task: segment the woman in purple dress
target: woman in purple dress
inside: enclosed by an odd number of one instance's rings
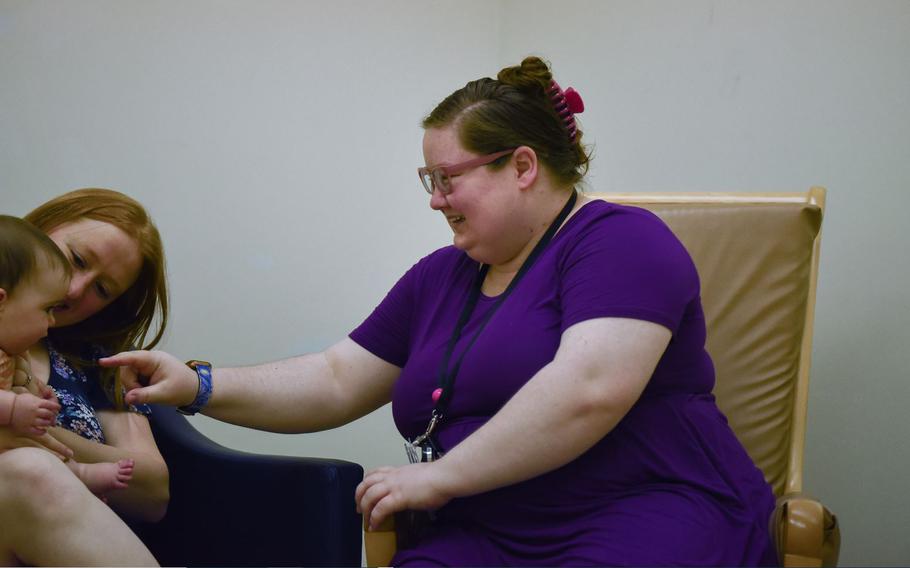
[[[392,400],[396,425],[408,442],[413,464],[370,471],[356,492],[357,505],[373,527],[397,511],[431,511],[392,561],[396,565],[752,565],[777,563],[767,528],[774,502],[771,490],[734,435],[713,399],[714,369],[705,348],[705,325],[695,264],[671,231],[652,213],[579,196],[575,190],[589,162],[573,115],[584,108],[576,92],[559,88],[544,61],[530,56],[518,66],[503,69],[496,79],[474,80],[442,101],[423,122],[425,167],[418,169],[434,210],[442,212],[454,233],[454,244],[425,256],[403,276],[373,313],[347,338],[322,353],[246,369],[217,369],[209,383],[166,354],[137,352],[109,359],[151,377],[151,386],[130,391],[128,401],[189,404],[216,418],[274,431],[312,431],[347,423]]]

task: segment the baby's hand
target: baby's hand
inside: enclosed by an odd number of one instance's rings
[[[13,405],[10,425],[15,432],[21,435],[40,436],[45,434],[48,428],[54,425],[60,406],[56,399],[41,398],[30,393],[16,394]]]

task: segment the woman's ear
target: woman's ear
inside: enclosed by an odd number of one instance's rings
[[[1,307],[3,303],[4,304],[8,297],[8,294],[4,288],[0,288],[0,305]]]
[[[526,189],[532,186],[536,181],[538,177],[538,169],[539,165],[536,153],[533,149],[527,146],[520,146],[513,152],[513,159],[515,163],[518,184],[520,189]]]

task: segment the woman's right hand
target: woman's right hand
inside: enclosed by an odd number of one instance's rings
[[[74,454],[73,450],[49,434],[37,437],[23,436],[16,434],[10,426],[0,426],[0,452],[23,447],[33,447],[42,448],[54,454],[63,461],[72,458]]]
[[[199,386],[199,380],[195,371],[171,355],[160,351],[128,351],[109,357],[99,359],[99,365],[106,367],[121,367],[119,378],[126,391],[125,401],[129,404],[165,404],[175,406],[183,406],[191,404],[195,399]]]

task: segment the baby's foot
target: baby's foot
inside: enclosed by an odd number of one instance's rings
[[[128,483],[132,476],[134,467],[134,460],[124,459],[114,463],[109,462],[103,463],[85,464],[69,460],[67,462],[71,469],[85,484],[95,494],[101,496],[115,489],[121,489],[127,487]]]

